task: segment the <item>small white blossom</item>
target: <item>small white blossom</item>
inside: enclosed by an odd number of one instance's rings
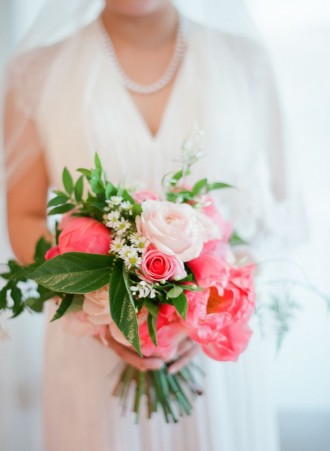
[[[140,252],[144,251],[147,247],[149,244],[149,240],[141,234],[137,232],[130,235],[129,238],[132,244],[134,244]]]
[[[109,206],[117,207],[122,203],[123,199],[123,197],[121,196],[111,196],[110,200],[109,200],[106,202],[110,205]]]
[[[115,228],[116,228],[117,234],[119,235],[123,235],[130,227],[131,226],[129,221],[123,218],[121,218]]]
[[[128,269],[135,268],[140,266],[142,261],[142,258],[133,250],[132,252],[128,252],[123,258],[125,264]]]
[[[136,295],[140,298],[144,298],[148,297],[152,299],[156,297],[156,291],[153,287],[152,284],[150,284],[144,281],[140,281],[136,286],[131,286],[130,289],[132,293]]]
[[[130,214],[132,214],[132,203],[128,201],[123,201],[120,205],[121,209],[129,213]]]
[[[105,215],[104,214],[105,222],[106,226],[112,228],[117,228],[120,222],[120,213],[117,211],[111,211],[111,212]]]
[[[125,240],[119,236],[118,236],[114,238],[111,243],[110,248],[111,251],[116,253],[120,253],[122,249],[125,244]]]

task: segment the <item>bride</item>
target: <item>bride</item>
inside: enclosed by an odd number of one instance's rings
[[[108,0],[104,2],[79,0],[71,3],[72,28],[63,12],[59,29],[49,30],[49,39],[42,44],[31,41],[9,66],[4,126],[7,172],[8,224],[12,247],[20,262],[31,262],[35,242],[40,235],[48,235],[45,218],[48,187],[60,187],[62,168],[90,167],[96,149],[113,183],[143,184],[150,189],[159,190],[161,176],[176,167],[182,142],[192,131],[196,122],[204,134],[203,146],[205,157],[196,169],[196,179],[200,174],[229,182],[240,189],[220,196],[219,201],[226,206],[226,214],[238,224],[242,235],[254,242],[271,232],[277,203],[285,197],[281,126],[276,96],[266,53],[256,41],[245,36],[205,27],[185,18],[170,0]],[[273,451],[277,449],[276,430],[268,395],[267,376],[257,339],[237,364],[202,361],[206,369],[205,394],[196,404],[194,414],[177,425],[164,425],[161,417],[143,421],[138,427],[131,417],[121,418],[116,401],[110,394],[117,375],[115,371],[120,358],[141,369],[157,368],[163,363],[157,358],[143,359],[110,340],[108,348],[91,339],[84,341],[64,331],[61,323],[47,324],[44,375],[45,451],[161,451]],[[62,13],[59,2],[51,1],[40,23]],[[194,349],[190,347],[182,353],[173,371],[193,357]],[[88,20],[84,20],[84,7],[93,10]]]

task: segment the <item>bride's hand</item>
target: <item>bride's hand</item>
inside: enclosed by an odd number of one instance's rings
[[[193,341],[187,337],[181,341],[178,347],[178,357],[173,363],[169,365],[168,370],[169,373],[173,374],[177,372],[182,368],[188,364],[197,354],[199,350],[199,346]]]
[[[105,338],[108,347],[110,347],[122,360],[140,371],[157,370],[163,367],[165,362],[158,357],[140,357],[133,348],[131,349],[121,344],[114,339],[109,332]],[[169,373],[173,374],[177,372],[194,358],[198,351],[198,345],[188,338],[184,338],[178,346],[178,357],[168,368]],[[96,339],[104,345],[105,342],[96,337]]]

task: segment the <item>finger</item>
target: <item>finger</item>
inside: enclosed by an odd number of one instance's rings
[[[195,346],[184,354],[176,361],[168,367],[168,373],[173,374],[177,372],[182,368],[188,364],[197,354],[199,350],[198,346],[196,344]]]
[[[184,354],[197,345],[196,344],[196,343],[191,340],[190,338],[186,338],[179,344],[177,349],[177,353],[180,357],[183,353]]]
[[[153,370],[157,370],[161,368],[165,364],[161,359],[153,357],[147,357],[141,358],[135,351],[128,348],[122,345],[115,340],[111,337],[108,338],[109,345],[116,353],[120,358],[137,369],[141,371]]]

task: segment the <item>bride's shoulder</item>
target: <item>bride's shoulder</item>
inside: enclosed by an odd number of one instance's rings
[[[228,54],[242,62],[247,61],[249,62],[264,61],[268,59],[268,53],[267,49],[259,39],[235,32],[231,32],[214,28],[197,23],[198,22],[189,21],[189,26],[191,38],[195,45],[201,48],[206,47],[207,51],[219,56],[224,53]]]

